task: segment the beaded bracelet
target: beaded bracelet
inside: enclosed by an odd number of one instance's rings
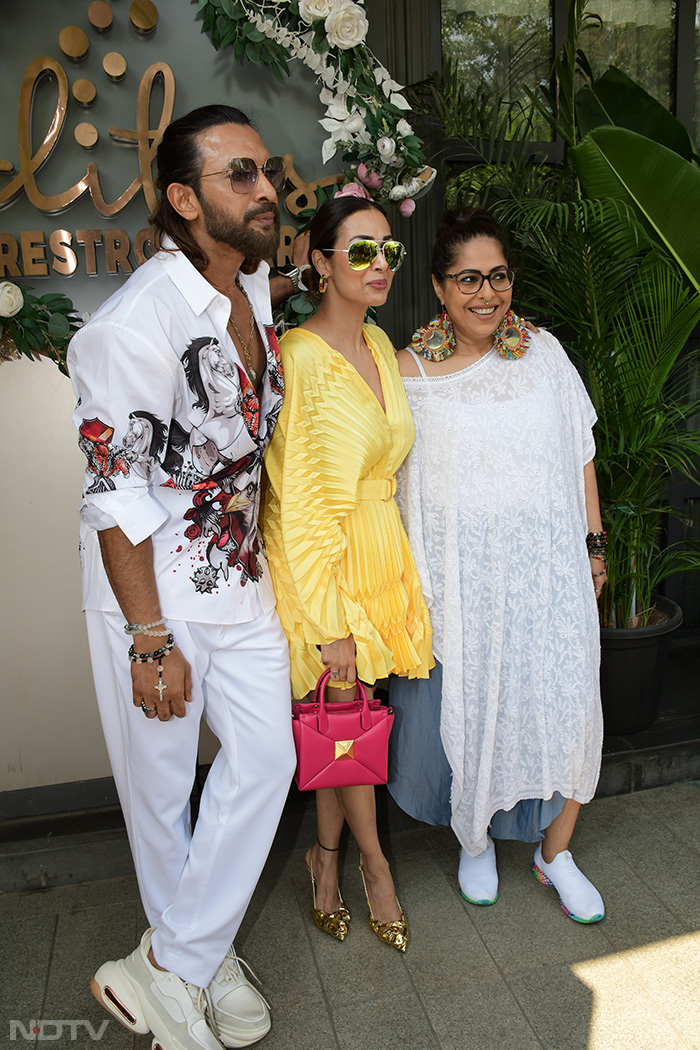
[[[175,643],[173,634],[168,631],[168,641],[160,648],[152,652],[146,653],[139,653],[135,652],[133,643],[129,648],[128,653],[129,660],[134,663],[150,663],[161,660],[161,658],[168,656],[174,647]]]
[[[598,533],[589,532],[586,537],[586,544],[589,554],[607,549],[607,531],[597,532]]]
[[[151,623],[144,624],[134,623],[126,623],[123,628],[125,633],[132,636],[140,634],[157,637],[167,635],[169,631],[154,632],[149,629],[165,625],[165,620],[161,617],[160,619]]]
[[[589,558],[605,560],[607,552],[607,543],[599,538],[600,534],[589,534],[586,539],[587,550]],[[595,538],[591,540],[591,536],[595,536]]]

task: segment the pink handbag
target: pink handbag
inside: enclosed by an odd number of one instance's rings
[[[330,675],[330,668],[319,677],[312,702],[298,702],[293,705],[292,725],[298,761],[295,777],[298,788],[302,790],[369,784],[384,784],[388,777],[388,741],[394,718],[392,709],[382,705],[378,699],[368,700],[364,686],[358,681],[354,700],[326,703],[325,691]]]

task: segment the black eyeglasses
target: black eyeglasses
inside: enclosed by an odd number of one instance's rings
[[[282,157],[269,157],[262,166],[258,166],[252,158],[244,157],[242,158],[232,158],[224,170],[199,175],[200,178],[216,175],[225,175],[229,177],[232,190],[239,194],[247,194],[252,192],[257,184],[260,170],[262,171],[266,179],[276,191],[283,189],[286,179],[286,171],[285,162]]]
[[[395,272],[401,265],[406,253],[405,247],[401,242],[390,240],[380,243],[371,239],[358,239],[352,243],[348,249],[324,249],[324,251],[331,251],[347,253],[349,264],[353,270],[360,271],[366,269],[373,264],[381,252],[390,271]]]
[[[443,273],[443,278],[455,280],[460,292],[465,295],[475,294],[482,288],[484,281],[488,281],[492,289],[497,292],[509,290],[513,285],[515,273],[511,268],[496,268],[488,274],[484,274],[476,270],[463,270],[456,274]]]

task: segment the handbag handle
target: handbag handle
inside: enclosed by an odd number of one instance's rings
[[[313,702],[318,705],[318,714],[317,719],[319,732],[326,733],[329,727],[325,696],[325,691],[332,672],[328,667],[318,679],[315,689]],[[366,731],[370,729],[372,723],[367,694],[362,682],[358,679],[356,683],[355,700],[362,700],[362,708],[360,721],[362,729]]]

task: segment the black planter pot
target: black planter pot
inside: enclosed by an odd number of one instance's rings
[[[601,663],[600,680],[605,734],[620,735],[637,732],[649,727],[657,717],[666,659],[672,633],[681,625],[683,617],[681,607],[666,597],[654,596],[657,608],[670,616],[669,620],[661,624],[639,628],[601,628]]]

